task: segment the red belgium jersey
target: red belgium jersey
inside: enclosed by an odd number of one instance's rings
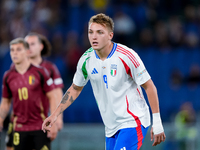
[[[64,86],[63,81],[62,79],[59,71],[55,64],[54,64],[49,61],[45,60],[44,59],[40,65],[41,66],[47,69],[50,75],[50,76],[53,80],[55,87],[56,88],[63,88]]]
[[[13,67],[4,74],[3,81],[2,96],[5,98],[12,98],[13,100],[13,106],[14,118],[13,123],[15,132],[16,131],[28,131],[41,130],[41,127],[44,119],[47,117],[49,109],[49,101],[46,95],[46,93],[54,89],[55,88],[52,80],[49,75],[48,71],[42,67],[37,67],[31,64],[27,71],[23,74],[18,73],[14,67]]]

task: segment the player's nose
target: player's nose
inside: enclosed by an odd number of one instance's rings
[[[97,39],[97,34],[95,32],[92,36],[92,39]]]

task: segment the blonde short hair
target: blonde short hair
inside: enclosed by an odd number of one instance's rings
[[[25,38],[15,38],[17,39],[13,39],[9,44],[10,46],[14,44],[22,43],[25,49],[29,49],[29,44],[23,39]]]
[[[112,19],[108,16],[102,13],[95,15],[91,17],[89,21],[89,26],[91,23],[95,23],[100,24],[107,27],[109,30],[113,32],[114,30],[114,23]]]

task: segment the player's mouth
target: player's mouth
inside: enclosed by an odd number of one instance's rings
[[[14,60],[15,60],[19,59],[16,57],[11,58]]]
[[[93,47],[94,46],[97,46],[98,44],[98,42],[92,42]]]

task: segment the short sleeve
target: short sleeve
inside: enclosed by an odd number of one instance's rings
[[[7,98],[11,98],[12,96],[12,94],[7,82],[8,76],[7,72],[5,73],[4,74],[3,79],[2,92],[2,97]]]
[[[87,69],[87,64],[89,57],[87,58],[83,57],[82,56],[79,60],[77,67],[76,72],[73,79],[73,83],[78,86],[85,86],[87,83],[89,79]]]
[[[144,65],[141,59],[136,52],[132,50],[131,52],[130,50],[131,54],[129,56],[128,61],[131,71],[132,77],[137,84],[140,85],[144,84],[146,82],[151,78]]]
[[[58,69],[56,65],[54,64],[52,64],[52,72],[51,77],[53,80],[55,87],[63,88],[64,86],[62,78]]]
[[[45,80],[41,83],[43,84],[42,87],[43,85],[43,90],[46,92],[48,92],[54,89],[55,87],[53,83],[53,80],[50,76],[48,72],[45,68],[42,68],[41,70],[42,80]]]

